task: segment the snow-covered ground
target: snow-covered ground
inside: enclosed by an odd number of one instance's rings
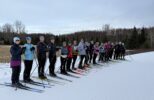
[[[154,100],[154,60],[153,62],[154,56],[154,52],[148,52],[150,53],[145,53],[133,55],[131,56],[127,56],[126,61],[117,61],[111,62],[102,66],[93,67],[93,69],[91,69],[86,73],[83,74],[85,75],[75,75],[81,77],[79,78],[74,78],[65,76],[61,76],[63,77],[73,81],[74,82],[69,82],[61,80],[56,79],[52,79],[64,84],[50,83],[56,85],[51,88],[47,88],[43,89],[42,87],[38,87],[30,85],[28,86],[33,87],[34,87],[38,89],[42,89],[46,92],[42,93],[35,93],[22,90],[18,90],[16,91],[12,88],[1,86],[0,87],[0,98],[4,100],[58,100]],[[0,64],[0,83],[6,82],[10,82],[10,75],[11,69],[9,68],[9,64]],[[59,63],[59,58],[56,65],[58,71]],[[34,75],[38,75],[35,71]],[[36,65],[34,61],[34,66]],[[21,74],[21,78],[22,80],[22,76]],[[45,65],[48,66],[48,64]]]

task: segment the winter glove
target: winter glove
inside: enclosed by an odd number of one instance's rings
[[[35,47],[33,47],[29,50],[34,51],[35,49]]]
[[[25,53],[26,47],[23,47],[21,51],[21,55],[23,53]]]

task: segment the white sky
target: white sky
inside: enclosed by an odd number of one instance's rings
[[[147,26],[154,26],[154,0],[0,0],[0,25],[3,25],[5,23],[12,23],[16,20],[20,20],[26,25],[26,29],[30,32],[50,32],[56,34],[60,34],[73,32],[77,31],[86,30],[101,29],[101,27],[105,24],[110,24],[112,27],[117,28],[119,27],[124,28],[129,28],[134,26],[134,25],[138,27]]]

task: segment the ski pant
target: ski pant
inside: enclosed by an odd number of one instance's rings
[[[12,84],[20,83],[19,82],[19,78],[21,70],[21,66],[14,66],[16,67],[12,68],[12,74],[11,78]]]
[[[33,62],[33,60],[24,60],[24,63],[25,67],[24,72],[23,79],[26,80],[30,79],[30,73],[32,68]]]
[[[61,57],[61,64],[60,68],[61,72],[65,72],[66,70],[66,64],[67,58],[65,58]]]
[[[67,62],[66,67],[67,65],[67,70],[70,70],[71,69],[70,66],[71,68],[72,58],[67,58]]]
[[[77,55],[73,55],[73,57],[72,68],[75,68],[76,58],[77,60]]]
[[[40,58],[42,57],[38,57],[38,65],[39,63],[38,72],[39,76],[44,76],[44,72],[46,60],[46,57]]]
[[[113,51],[114,50],[110,50],[109,54],[109,58],[112,59]]]
[[[82,64],[85,57],[85,55],[80,55],[80,57],[79,68],[82,68],[83,67]]]
[[[105,53],[100,53],[99,60],[100,61],[105,61]]]
[[[88,52],[85,57],[85,64],[88,64],[88,62],[90,58]]]
[[[50,61],[49,70],[49,74],[54,74],[55,72],[54,73],[55,68],[56,58],[56,56],[51,56],[53,57],[49,57],[49,63]]]
[[[97,53],[96,55],[94,52],[93,60],[93,64],[96,64]]]
[[[89,63],[91,63],[93,56],[93,52],[90,52],[90,56]]]

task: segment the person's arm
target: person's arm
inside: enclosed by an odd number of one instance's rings
[[[11,47],[10,52],[12,56],[17,56],[22,54],[22,50],[17,50],[13,47]]]

